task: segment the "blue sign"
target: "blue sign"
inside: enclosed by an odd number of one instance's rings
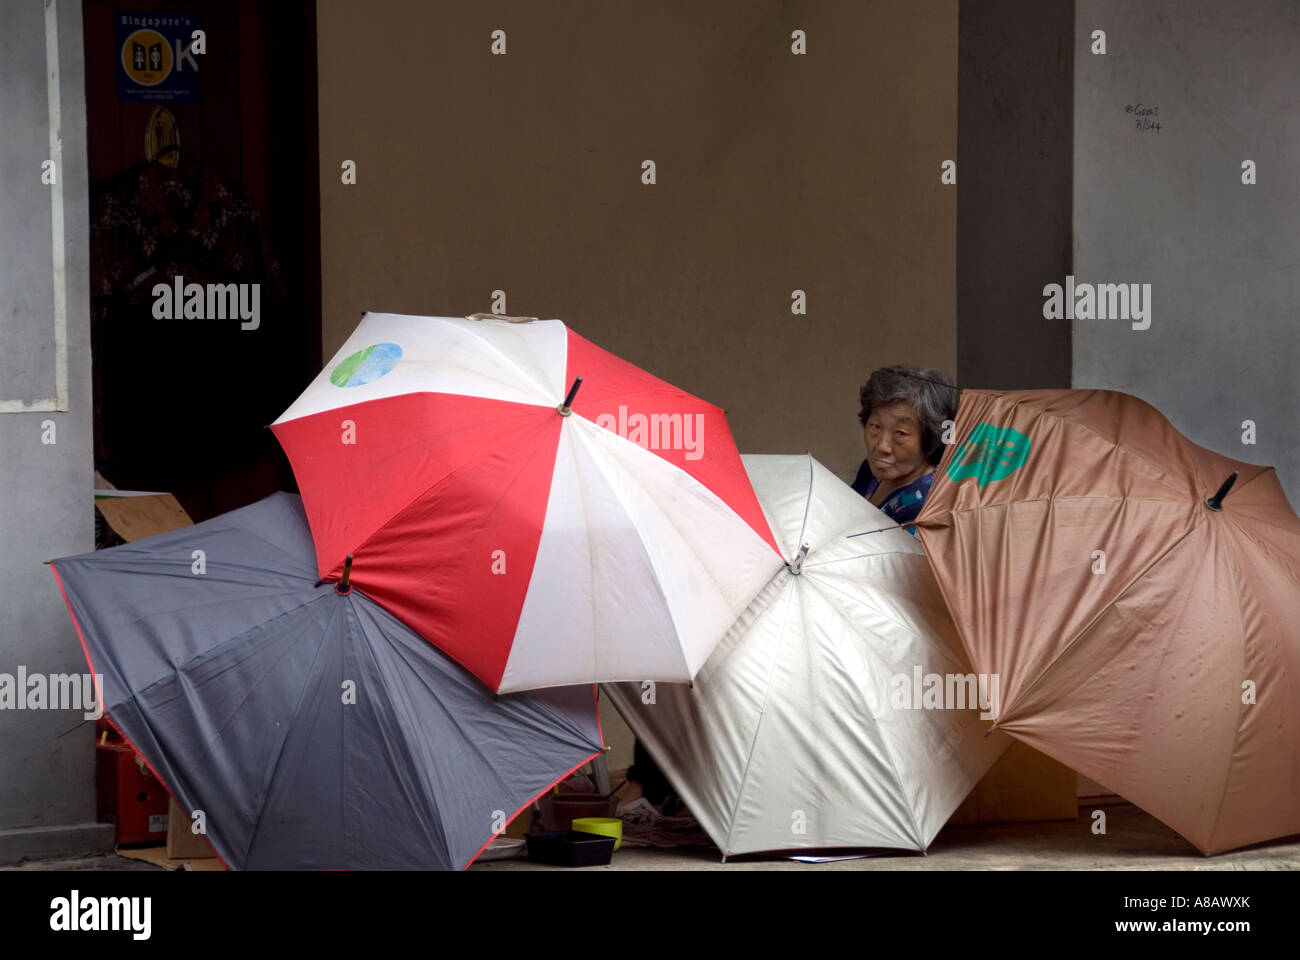
[[[162,13],[123,13],[115,14],[115,38],[118,50],[117,90],[119,101],[192,102],[197,101],[199,89],[199,62],[203,56],[194,54],[191,48],[193,32],[199,28],[191,15]]]

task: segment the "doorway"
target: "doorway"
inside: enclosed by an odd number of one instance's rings
[[[316,49],[316,12],[313,0],[266,3],[219,0],[83,0],[90,195],[92,345],[95,465],[100,474],[118,488],[172,492],[196,522],[254,501],[280,489],[295,489],[292,473],[268,426],[297,396],[321,366]],[[131,81],[130,67],[160,70],[142,75],[153,88]],[[191,28],[203,31],[202,52],[193,49]]]

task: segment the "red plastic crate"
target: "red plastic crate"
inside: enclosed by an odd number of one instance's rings
[[[97,743],[96,781],[99,820],[116,824],[116,842],[122,845],[164,843],[167,835],[169,795],[162,785],[142,763],[137,762],[134,751],[124,743]]]

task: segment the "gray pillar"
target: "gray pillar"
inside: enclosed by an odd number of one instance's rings
[[[0,64],[0,270],[0,674],[8,674],[11,693],[24,698],[28,690],[11,690],[21,667],[28,674],[84,674],[88,667],[46,559],[93,548],[92,423],[89,352],[88,197],[81,4],[75,0],[57,0],[48,10],[41,0],[17,0],[0,4],[0,32],[5,48]],[[84,720],[82,709],[20,709],[0,708],[0,863],[102,852],[112,848],[113,827],[95,823],[93,723]],[[42,183],[43,162],[54,159],[54,184]]]
[[[1146,0],[1079,0],[1078,11],[1075,196],[1076,276],[1079,283],[1150,285],[1145,319],[1079,319],[1074,323],[1073,376],[1075,387],[1115,389],[1136,395],[1157,407],[1190,440],[1237,460],[1274,466],[1293,507],[1300,508],[1300,216],[1300,110],[1300,5],[1259,0]],[[1091,53],[1088,34],[1105,30],[1106,53]]]
[[[1071,329],[1068,321],[1043,319],[1043,287],[1049,283],[1063,284],[1072,264],[1072,191],[1074,3],[1031,0],[963,0],[960,6],[958,51],[957,380],[962,387],[1000,389],[1067,388],[1071,386]]]

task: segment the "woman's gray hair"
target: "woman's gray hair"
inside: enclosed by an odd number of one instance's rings
[[[873,408],[898,403],[906,403],[916,411],[922,431],[921,447],[934,465],[941,459],[943,446],[942,439],[943,421],[954,419],[959,399],[959,392],[952,380],[941,370],[904,365],[895,365],[875,370],[860,390],[860,422],[865,426]]]

